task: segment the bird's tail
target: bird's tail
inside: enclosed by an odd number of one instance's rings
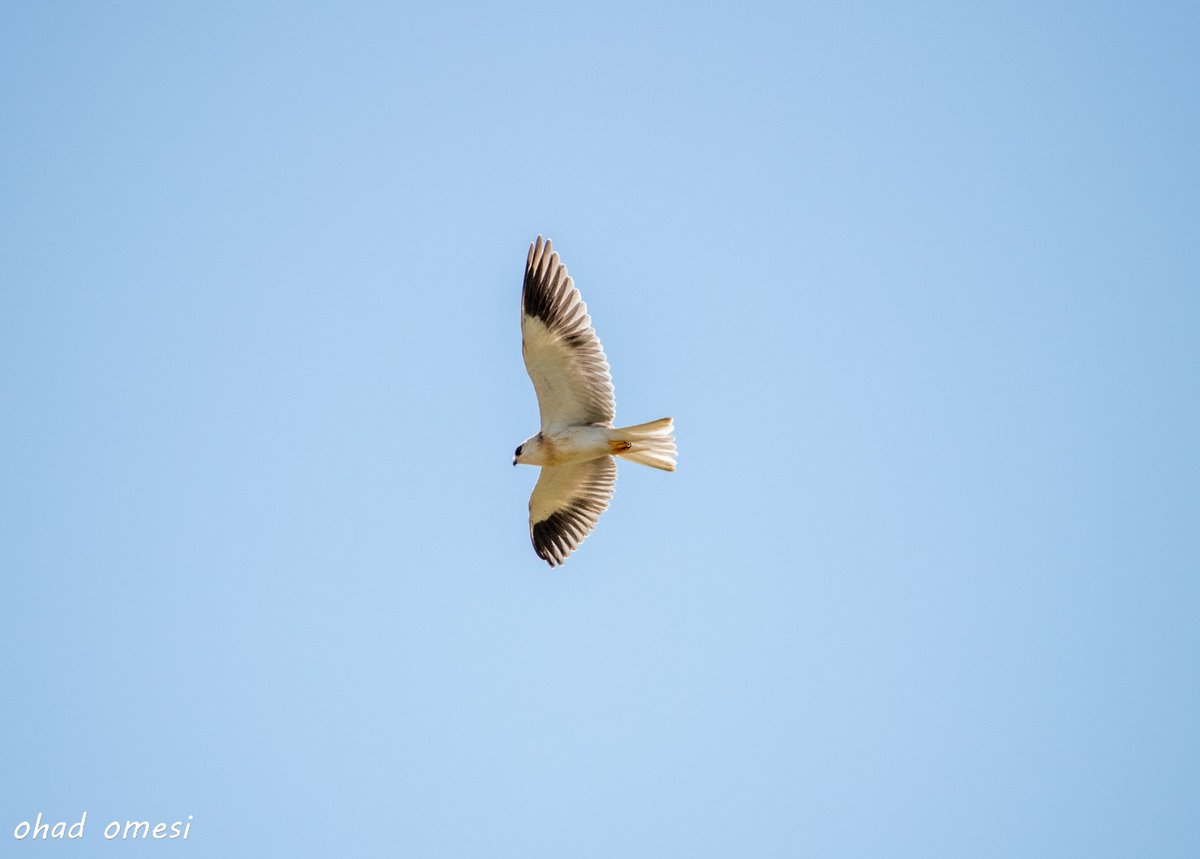
[[[672,418],[668,417],[646,423],[609,430],[614,455],[645,465],[667,471],[676,471],[676,449]]]

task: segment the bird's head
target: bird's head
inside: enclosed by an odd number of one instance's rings
[[[534,436],[526,440],[515,449],[513,460],[513,465],[522,464],[537,464],[536,459],[538,444],[538,436]]]

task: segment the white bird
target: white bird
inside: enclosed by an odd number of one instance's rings
[[[512,464],[540,465],[542,470],[529,502],[531,539],[536,553],[552,567],[563,563],[594,527],[613,496],[616,477],[615,456],[667,471],[675,471],[676,450],[671,417],[629,427],[613,428],[615,398],[607,360],[580,295],[551,244],[539,235],[528,252],[522,299],[523,356],[540,405],[541,430],[516,448]]]

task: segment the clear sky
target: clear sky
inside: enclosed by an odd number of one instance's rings
[[[4,3],[0,18],[0,855],[651,857],[673,856],[1192,857],[1200,854],[1200,20],[1195,3],[919,4],[308,4]],[[613,368],[620,423],[675,417],[681,461],[676,475],[623,464],[613,505],[565,568],[551,571],[530,548],[525,507],[537,470],[510,466],[514,446],[537,429],[536,399],[520,358],[518,305],[526,248],[539,231],[553,239],[588,303]],[[192,816],[188,842],[124,848],[103,842],[104,823]],[[35,845],[12,836],[23,819],[75,820],[86,810],[85,843]]]

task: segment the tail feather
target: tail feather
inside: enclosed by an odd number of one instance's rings
[[[673,431],[672,418],[668,417],[646,423],[610,430],[611,438],[617,441],[626,442],[631,446],[617,455],[634,462],[667,471],[675,471],[677,453]]]

